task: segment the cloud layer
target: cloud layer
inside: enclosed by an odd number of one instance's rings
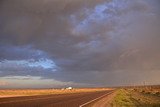
[[[117,85],[140,84],[144,81],[148,82],[150,84],[157,84],[160,80],[157,75],[160,75],[160,41],[160,19],[159,6],[160,4],[158,0],[90,0],[24,0],[26,1],[18,0],[11,1],[9,0],[3,0],[0,4],[0,61],[0,77],[9,76],[39,76],[46,79],[52,79],[65,82],[71,81],[75,83],[82,83],[91,84],[95,86],[110,86]],[[50,64],[44,61],[52,61],[53,67],[49,68],[44,68],[44,65]],[[35,65],[42,59],[46,59],[37,66],[29,66],[31,62]],[[23,61],[28,61],[28,65],[22,64],[15,64]],[[13,64],[9,63],[14,61],[17,62]]]

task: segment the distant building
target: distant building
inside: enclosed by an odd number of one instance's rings
[[[74,88],[70,87],[65,88],[68,90],[72,90]]]

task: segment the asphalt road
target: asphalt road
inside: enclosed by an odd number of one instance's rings
[[[0,98],[0,107],[79,107],[81,105],[82,105],[81,107],[87,107],[87,102],[91,102],[91,103],[96,101],[95,99],[99,100],[101,97],[105,96],[110,93],[112,92],[110,91],[100,91],[102,92],[98,92],[78,93],[70,94],[54,95],[48,95],[34,96],[20,97],[4,98]]]

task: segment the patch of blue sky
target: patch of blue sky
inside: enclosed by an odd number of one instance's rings
[[[28,67],[26,66],[31,67],[41,67],[45,69],[54,69],[55,72],[56,67],[56,63],[55,65],[54,61],[50,60],[51,59],[42,58],[38,60],[29,59],[31,60],[4,60],[2,63],[10,65],[15,65],[24,66]]]
[[[57,67],[56,66],[54,62],[52,60],[48,59],[41,59],[39,60],[34,62],[32,61],[33,62],[28,62],[28,65],[32,67],[36,67],[40,66],[46,69],[53,68]]]

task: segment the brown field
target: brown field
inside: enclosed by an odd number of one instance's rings
[[[93,92],[107,90],[111,90],[111,88],[83,88],[81,89],[74,89],[70,90],[66,89],[14,89],[10,90],[8,89],[0,90],[0,97],[10,97],[23,96],[27,96],[42,95],[48,95],[63,94],[77,93],[86,92]]]

